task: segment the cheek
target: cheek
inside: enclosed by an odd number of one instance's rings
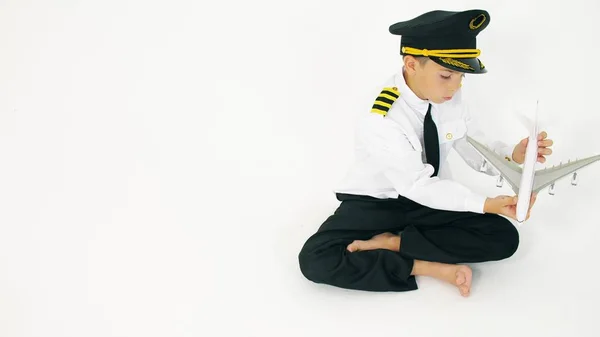
[[[455,79],[453,78],[454,79],[445,80],[441,79],[439,83],[439,87],[443,93],[445,95],[452,91],[456,91],[460,86],[460,80]]]
[[[439,91],[439,87],[440,85],[436,79],[430,77],[426,77],[425,79],[424,77],[425,88],[423,89],[427,95],[427,96],[431,96]]]
[[[444,81],[441,77],[431,81],[430,86],[429,84],[430,92],[433,94],[437,96],[442,96],[446,90],[447,82],[448,81]]]
[[[439,76],[429,76],[424,79],[425,86],[424,90],[424,94],[431,99],[437,100],[446,95],[448,91],[446,87],[449,84],[445,81]]]

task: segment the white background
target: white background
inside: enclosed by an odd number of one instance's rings
[[[547,165],[600,153],[597,131],[600,120],[597,104],[600,75],[597,12],[600,8],[596,0],[546,1],[233,1],[208,3],[196,1],[18,1],[1,1],[0,22],[0,336],[88,336],[500,336],[513,335],[558,336],[594,336],[597,332],[599,230],[597,216],[600,188],[598,164],[580,171],[580,186],[572,187],[567,179],[557,183],[555,196],[541,193],[530,220],[520,229],[522,245],[512,259],[473,266],[475,275],[471,298],[463,299],[453,287],[430,279],[418,279],[420,290],[407,293],[366,293],[313,284],[302,277],[296,258],[303,243],[338,205],[331,191],[352,162],[353,127],[357,116],[368,112],[384,81],[400,69],[399,38],[388,33],[389,25],[434,9],[459,10],[482,8],[491,12],[491,24],[477,39],[488,74],[466,77],[463,87],[486,134],[513,144],[527,134],[513,117],[516,110],[531,111],[532,102],[540,98],[540,114],[555,145]],[[455,176],[469,186],[490,196],[510,193],[509,187],[495,188],[495,179],[471,170],[454,154],[450,159]]]

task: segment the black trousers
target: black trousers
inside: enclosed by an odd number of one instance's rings
[[[408,291],[418,289],[415,278],[411,273],[415,259],[453,264],[458,263],[496,261],[511,257],[519,246],[519,233],[508,219],[495,214],[482,214],[467,212],[444,211],[429,208],[403,197],[396,199],[380,199],[364,196],[337,194],[337,199],[342,202],[335,211],[305,243],[298,256],[301,272],[308,280],[343,288],[370,291]],[[381,249],[350,253],[346,249],[347,245],[356,240],[366,240],[377,234],[386,232],[401,233],[401,243],[399,252]]]

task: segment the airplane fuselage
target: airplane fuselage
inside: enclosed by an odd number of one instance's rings
[[[517,220],[522,223],[526,219],[529,208],[531,195],[535,176],[535,167],[538,155],[537,134],[537,127],[534,125],[529,137],[526,150],[519,190],[516,210]]]

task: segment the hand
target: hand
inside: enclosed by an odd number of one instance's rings
[[[549,155],[553,152],[549,147],[553,145],[553,141],[551,139],[547,139],[547,134],[544,130],[537,136],[538,144],[538,154],[537,161],[541,163],[545,163],[546,159],[544,155]],[[525,152],[528,142],[529,138],[528,137],[521,140],[515,147],[512,155],[513,161],[519,164],[523,164],[525,157]]]
[[[518,199],[517,196],[500,195],[494,198],[487,198],[484,207],[484,212],[503,215],[511,218],[517,221],[516,211],[516,207]],[[527,215],[525,220],[529,219],[532,208],[537,198],[537,193],[532,193],[528,211]]]

